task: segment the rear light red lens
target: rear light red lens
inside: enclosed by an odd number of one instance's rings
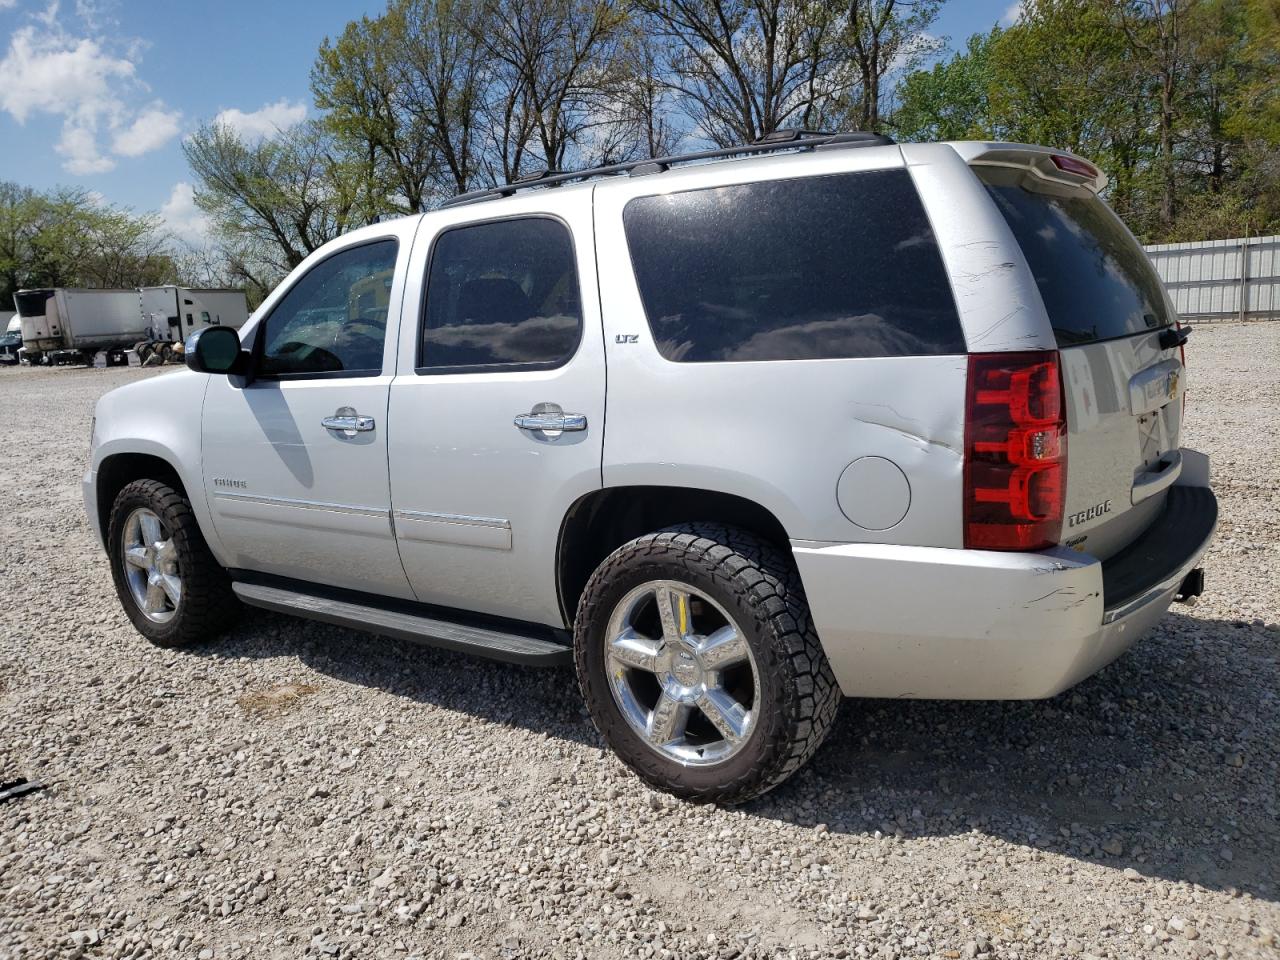
[[[1055,351],[1027,353],[976,354],[969,355],[966,412],[965,493],[965,547],[977,549],[1034,550],[1056,544],[1060,538],[1064,504],[1067,437],[1059,356]]]
[[[1051,159],[1055,166],[1062,171],[1094,179],[1098,177],[1098,170],[1091,164],[1079,158],[1067,155],[1055,155]]]

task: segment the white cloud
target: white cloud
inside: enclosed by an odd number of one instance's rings
[[[10,9],[16,6],[17,0],[0,0],[0,10],[5,10]]]
[[[132,101],[147,88],[137,77],[135,62],[142,47],[138,42],[98,35],[82,36],[71,33],[59,22],[59,6],[56,0],[12,33],[0,66],[0,109],[22,124],[37,113],[62,118],[62,132],[53,149],[64,158],[62,167],[74,175],[90,175],[114,169],[118,156],[134,157],[161,147],[178,135],[181,113],[167,110],[160,101],[139,110]],[[94,29],[96,22],[96,6],[78,4],[80,18]]]
[[[183,181],[174,185],[168,199],[160,208],[160,214],[168,229],[181,241],[193,247],[200,248],[207,242],[210,223],[208,218],[197,206],[194,199],[194,189],[190,183]]]
[[[118,109],[122,105],[113,86],[134,76],[134,65],[126,60],[110,56],[95,39],[68,37],[59,28],[44,33],[32,24],[15,30],[0,70],[5,82],[0,86],[0,109],[8,112],[21,124],[34,112],[73,115],[86,119]]]
[[[283,98],[273,103],[267,104],[255,111],[245,112],[235,108],[223,110],[215,118],[214,123],[231,127],[243,137],[250,139],[258,139],[269,136],[296,125],[305,119],[308,110],[304,103],[290,103],[287,99]]]
[[[1015,0],[1006,9],[1000,21],[1001,25],[1006,27],[1011,26],[1018,22],[1022,15],[1024,8],[1024,4],[1023,0]]]
[[[101,153],[98,148],[96,133],[92,126],[69,122],[64,125],[61,137],[55,147],[56,151],[66,158],[63,166],[69,172],[76,175],[85,175],[101,173],[112,170],[116,164],[112,158]]]
[[[181,111],[167,111],[159,103],[139,113],[131,124],[117,131],[113,139],[112,150],[120,156],[136,157],[162,147],[180,132]]]

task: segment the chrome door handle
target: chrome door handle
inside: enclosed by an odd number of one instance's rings
[[[528,431],[559,431],[566,432],[587,430],[587,417],[581,414],[541,415],[527,414],[515,417],[514,423],[518,428]]]
[[[582,414],[566,414],[558,405],[547,403],[538,403],[529,413],[516,416],[513,423],[519,429],[532,432],[578,432],[587,430],[587,417]]]
[[[348,433],[374,431],[375,427],[375,421],[373,417],[360,415],[335,415],[321,419],[322,426],[329,430]]]

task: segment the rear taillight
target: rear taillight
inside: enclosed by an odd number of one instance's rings
[[[969,356],[966,411],[965,490],[965,547],[977,549],[1034,550],[1059,542],[1065,493],[1067,436],[1059,358],[1055,351],[1027,353],[974,354]]]

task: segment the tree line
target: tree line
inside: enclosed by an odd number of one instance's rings
[[[1170,242],[1279,233],[1280,224],[1280,0],[1034,0],[1014,27],[971,37],[962,52],[904,78],[890,126],[902,139],[989,138],[1046,144],[1071,150],[1097,162],[1110,178],[1107,199],[1135,233],[1148,242]]]
[[[779,128],[881,129],[892,97],[886,79],[921,63],[942,45],[928,36],[943,0],[552,0],[391,0],[383,15],[350,22],[341,34],[322,43],[310,77],[318,117],[273,137],[252,141],[226,125],[206,124],[184,143],[200,205],[216,226],[230,270],[252,287],[263,288],[328,239],[382,215],[418,213],[459,192],[505,183],[532,171],[576,169],[672,153],[680,149],[749,143]]]
[[[130,287],[174,282],[181,268],[180,258],[171,252],[171,242],[156,214],[140,215],[103,203],[86,189],[62,188],[41,192],[0,180],[0,310],[12,310],[13,293],[22,288],[62,286],[73,287]]]
[[[1026,0],[1016,24],[974,35],[954,54],[933,33],[942,0],[391,0],[383,14],[354,21],[320,46],[309,79],[317,113],[304,123],[259,139],[225,124],[205,123],[183,142],[200,205],[214,228],[209,248],[173,256],[156,219],[96,204],[82,190],[34,194],[6,184],[0,194],[0,284],[74,282],[94,285],[163,277],[245,285],[254,301],[321,244],[377,217],[426,211],[458,192],[505,183],[533,171],[575,169],[701,148],[745,144],[780,128],[882,131],[900,140],[991,139],[1031,142],[1072,150],[1098,163],[1109,176],[1108,200],[1145,242],[1280,233],[1280,0]]]

